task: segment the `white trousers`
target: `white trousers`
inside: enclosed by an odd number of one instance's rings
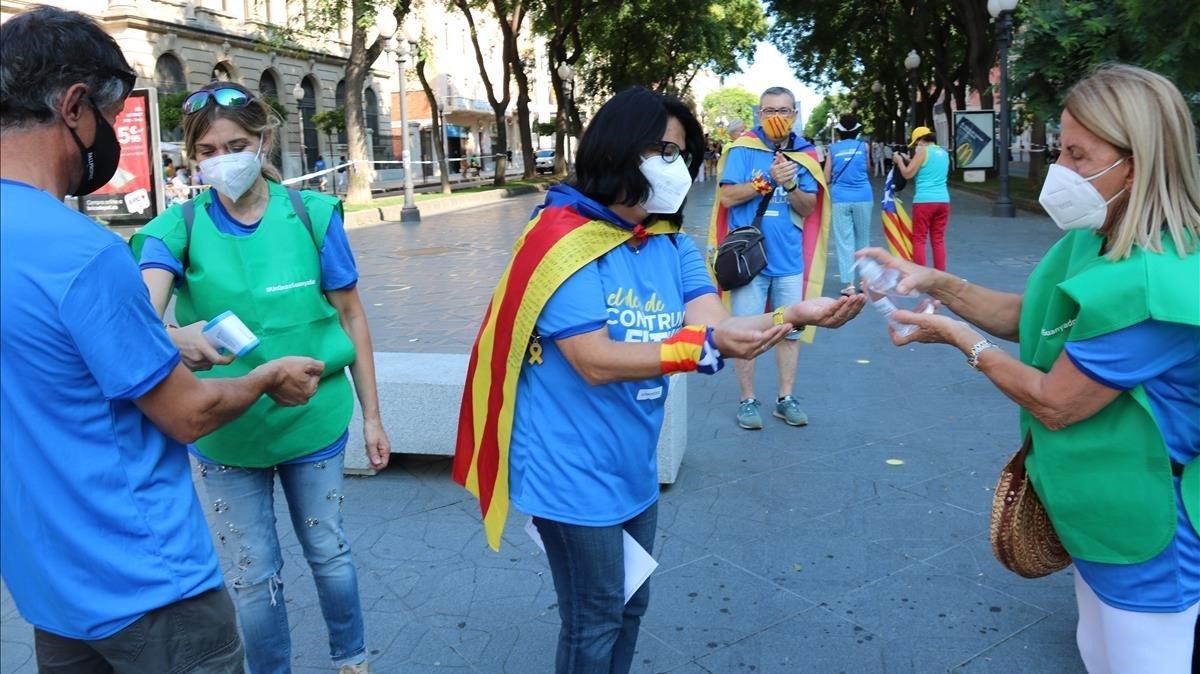
[[[1104,603],[1075,570],[1075,589],[1079,615],[1077,630],[1077,642],[1081,657],[1089,674],[1190,674],[1191,662],[1199,603],[1180,613],[1157,613],[1135,612],[1114,608]]]

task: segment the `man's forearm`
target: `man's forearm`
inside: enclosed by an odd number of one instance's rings
[[[806,217],[815,210],[817,195],[805,192],[798,187],[788,194],[789,205],[793,210],[802,217]]]
[[[731,208],[743,204],[756,198],[761,198],[762,195],[756,190],[752,182],[721,185],[719,189],[720,200],[722,205],[727,208]]]

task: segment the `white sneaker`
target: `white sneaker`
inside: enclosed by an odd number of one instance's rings
[[[364,660],[363,662],[356,664],[347,664],[340,667],[339,674],[370,674],[370,670],[369,663]]]

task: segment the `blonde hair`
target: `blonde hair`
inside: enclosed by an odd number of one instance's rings
[[[259,98],[251,94],[251,99],[248,105],[240,108],[229,108],[211,103],[204,108],[194,113],[184,115],[181,123],[184,149],[189,158],[195,158],[195,146],[211,127],[216,119],[228,119],[239,125],[245,131],[262,139],[262,146],[260,154],[262,176],[266,179],[277,183],[282,181],[282,174],[270,161],[274,147],[279,142],[277,130],[282,126],[282,121],[276,111]],[[212,82],[201,90],[215,89],[230,84],[225,82]]]
[[[1188,109],[1180,92],[1169,79],[1150,71],[1125,64],[1109,64],[1101,67],[1071,88],[1064,107],[1086,129],[1134,160],[1134,173],[1128,195],[1108,225],[1109,259],[1118,260],[1129,256],[1134,246],[1156,253],[1162,253],[1161,233],[1163,228],[1168,231],[1180,256],[1192,252],[1200,239],[1200,163],[1197,159],[1195,133]]]

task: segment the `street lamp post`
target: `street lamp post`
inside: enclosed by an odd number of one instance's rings
[[[999,46],[1000,80],[1000,98],[999,169],[998,173],[999,185],[999,192],[992,209],[993,217],[1015,218],[1015,207],[1009,194],[1009,158],[1010,140],[1009,135],[1010,105],[1007,88],[1008,78],[1008,49],[1011,39],[1012,14],[1018,4],[1018,0],[988,0],[988,11],[996,20],[997,42]]]
[[[565,158],[569,174],[571,163],[571,135],[570,112],[573,106],[575,79],[575,75],[571,66],[568,63],[564,62],[558,66],[557,72],[561,80],[569,86],[569,92],[568,105],[565,110],[566,114],[565,124],[566,128],[565,140],[566,144]]]
[[[872,135],[875,140],[878,140],[881,133],[881,129],[876,127],[882,126],[879,122],[878,117],[875,117],[881,107],[880,102],[880,95],[883,89],[883,84],[876,79],[871,85],[870,89],[875,96],[873,101],[874,105],[872,128]]]
[[[299,175],[303,175],[307,172],[306,155],[306,151],[304,139],[304,114],[302,104],[305,92],[302,84],[298,82],[292,90],[292,94],[297,104],[298,114],[299,136],[300,160],[301,170]]]
[[[388,49],[396,56],[398,67],[399,103],[401,120],[402,150],[402,166],[404,173],[404,201],[400,218],[401,222],[419,222],[421,218],[419,210],[415,203],[410,152],[407,100],[407,94],[405,72],[407,60],[412,53],[410,45],[413,41],[402,33],[398,38],[394,37],[389,40]]]
[[[908,72],[912,87],[912,98],[909,119],[909,135],[917,127],[917,102],[918,80],[917,69],[919,68],[921,61],[920,57],[915,50],[911,50],[903,62]]]

